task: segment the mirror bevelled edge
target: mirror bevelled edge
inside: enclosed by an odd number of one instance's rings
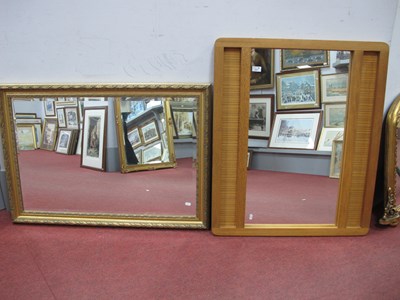
[[[389,48],[387,44],[380,42],[367,42],[345,41],[246,38],[220,38],[215,43],[214,95],[213,126],[213,162],[212,189],[212,232],[216,235],[249,236],[319,236],[364,235],[368,232],[370,223],[381,130]],[[245,225],[246,162],[248,125],[247,105],[250,92],[250,73],[240,70],[250,70],[250,57],[252,48],[323,50],[345,50],[351,52],[350,83],[348,98],[349,107],[345,135],[342,174],[339,185],[339,194],[335,224],[263,224]],[[237,141],[231,137],[240,137]]]
[[[211,131],[211,85],[206,83],[184,83],[174,84],[170,83],[140,84],[114,83],[110,84],[0,84],[0,125],[7,185],[11,216],[14,223],[83,225],[92,226],[106,226],[129,227],[198,229],[207,229],[210,225],[209,201],[210,197],[210,179],[209,175],[211,159],[210,147]],[[198,126],[204,129],[199,131],[198,137],[199,141],[197,148],[196,212],[196,216],[157,215],[93,213],[32,211],[24,210],[19,172],[13,115],[12,97],[36,97],[56,95],[60,96],[121,97],[128,95],[149,95],[195,95],[199,97],[199,107]]]

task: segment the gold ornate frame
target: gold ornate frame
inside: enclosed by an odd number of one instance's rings
[[[165,162],[154,164],[146,164],[130,165],[128,164],[124,146],[123,125],[121,121],[121,97],[118,97],[115,102],[114,110],[117,129],[117,137],[118,143],[121,172],[124,173],[135,171],[152,170],[163,168],[171,168],[176,166],[175,154],[173,150],[172,121],[171,114],[169,106],[169,100],[167,99],[163,100],[163,105],[165,114],[167,138],[168,142],[169,154],[169,162]],[[158,96],[160,95],[158,91],[152,91],[145,96]],[[166,96],[163,93],[162,97],[170,97]]]
[[[210,114],[211,88],[209,84],[77,84],[71,85],[49,84],[2,84],[0,88],[0,125],[2,137],[6,175],[12,218],[15,223],[56,224],[100,226],[147,227],[162,228],[178,228],[205,229],[209,227],[209,208],[210,186],[209,182],[210,162]],[[198,134],[197,163],[197,185],[196,193],[197,197],[196,216],[125,214],[66,212],[31,211],[24,209],[17,155],[13,116],[12,101],[13,97],[23,98],[60,96],[87,97],[121,97],[129,95],[160,94],[164,93],[173,95],[188,94],[199,95],[199,113],[198,124],[201,129]]]
[[[215,42],[214,128],[213,137],[212,212],[212,232],[217,235],[262,236],[316,236],[365,235],[369,229],[374,191],[381,130],[388,57],[388,46],[384,43],[370,42],[265,39],[222,38]],[[334,224],[245,224],[245,218],[247,167],[246,163],[247,149],[250,82],[250,57],[252,48],[289,49],[297,49],[346,50],[351,51],[350,80],[346,129],[345,134],[343,163],[339,186],[336,220]]]
[[[379,220],[379,224],[384,225],[397,226],[400,221],[400,204],[396,200],[396,183],[398,179],[396,180],[397,175],[396,168],[398,163],[397,158],[397,151],[399,151],[397,144],[397,139],[399,139],[398,133],[398,129],[400,126],[400,96],[398,95],[391,105],[387,114],[385,132],[385,143],[384,186],[384,215]]]

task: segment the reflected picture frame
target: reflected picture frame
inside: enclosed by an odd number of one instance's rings
[[[141,146],[143,144],[141,135],[140,134],[139,129],[140,128],[136,127],[127,133],[128,135],[129,142],[131,143],[133,149],[134,149]]]
[[[344,128],[329,128],[323,127],[321,131],[317,149],[319,151],[332,151],[333,140],[334,141],[339,139],[343,139],[344,132]]]
[[[15,124],[18,125],[18,124],[23,125],[34,125],[35,129],[36,139],[37,148],[41,147],[40,146],[41,139],[42,135],[42,119],[40,118],[32,119],[34,118],[19,118],[15,119]]]
[[[251,68],[250,89],[270,89],[274,87],[274,77],[275,71],[274,60],[275,54],[274,49],[258,48],[252,48],[251,53]]]
[[[35,150],[37,147],[35,128],[35,126],[30,124],[17,124],[17,139],[18,149],[21,150]]]
[[[248,150],[247,155],[247,168],[248,170],[251,169],[252,160],[253,156],[253,152],[255,151],[251,150]]]
[[[106,170],[106,158],[107,128],[107,118],[108,106],[100,106],[98,107],[92,107],[84,108],[84,115],[82,137],[81,162],[81,167],[97,170],[104,171]]]
[[[77,106],[72,106],[70,107],[66,107],[64,108],[65,116],[66,127],[70,129],[79,129],[79,124],[80,122],[78,108]]]
[[[159,130],[155,120],[152,120],[140,128],[140,131],[143,138],[143,143],[147,145],[155,141],[160,139]]]
[[[323,111],[324,113],[324,127],[330,128],[339,127],[344,127],[346,116],[346,103],[327,103],[323,105],[324,109]]]
[[[289,49],[283,49],[280,51],[281,55],[281,70],[292,70],[302,66],[308,66],[321,68],[322,67],[328,67],[330,62],[329,55],[329,51],[323,50],[311,50]]]
[[[280,73],[276,75],[277,87],[277,97],[276,99],[278,111],[286,110],[307,109],[319,109],[321,104],[320,101],[320,73],[319,69],[312,69],[314,70],[300,71],[295,71]]]
[[[40,149],[48,150],[49,151],[53,151],[55,146],[57,134],[58,127],[58,123],[57,119],[53,118],[45,118],[44,121],[42,132],[42,137],[40,145]]]
[[[58,100],[55,98],[49,97],[45,97],[43,102],[44,104],[44,108],[45,116],[54,116],[56,115],[55,108],[55,102]]]
[[[343,148],[343,140],[334,140],[332,144],[332,150],[330,164],[330,170],[329,177],[332,178],[340,178],[342,163],[342,158],[344,149]]]
[[[327,74],[321,75],[321,103],[329,103],[346,102],[348,93],[348,86],[349,78],[348,73],[339,73],[335,74]]]
[[[193,109],[178,108],[172,107],[171,107],[173,123],[174,131],[175,135],[174,137],[178,139],[182,139],[191,138],[196,136],[195,121],[194,113]]]
[[[274,94],[266,94],[264,95],[251,95],[249,103],[250,104],[249,113],[249,130],[248,134],[249,138],[254,138],[269,139],[271,133],[272,121],[274,110]]]
[[[148,146],[142,150],[142,163],[146,164],[154,162],[156,162],[158,163],[161,158],[162,152],[162,143],[159,141]]]
[[[57,108],[56,111],[58,123],[58,127],[60,128],[64,128],[67,127],[65,115],[65,111],[63,107],[59,108]]]
[[[316,147],[317,138],[319,131],[321,115],[321,112],[304,112],[302,113],[276,113],[271,136],[269,143],[270,148],[302,149],[309,149],[314,150]]]
[[[37,118],[37,114],[35,113],[15,113],[15,118],[18,119],[35,119]]]
[[[73,130],[71,129],[59,129],[58,136],[55,149],[55,152],[63,154],[69,154],[69,151],[72,139]]]

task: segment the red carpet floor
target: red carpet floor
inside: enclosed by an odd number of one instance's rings
[[[26,210],[82,212],[163,215],[196,215],[196,172],[192,165],[192,159],[178,159],[176,168],[151,171],[136,172],[125,174],[117,172],[102,172],[80,167],[80,156],[74,155],[65,155],[43,150],[36,150],[32,151],[21,151],[18,156],[24,203]]]
[[[0,300],[47,300],[94,299],[98,300],[151,299],[199,299],[222,300],[243,299],[350,300],[399,300],[400,290],[400,227],[383,229],[373,228],[366,237],[279,237],[215,237],[208,231],[169,230],[30,225],[13,225],[7,212],[0,210]]]
[[[246,223],[271,224],[334,224],[336,217],[336,210],[339,184],[339,180],[323,176],[256,170],[249,170],[248,173],[246,203]]]

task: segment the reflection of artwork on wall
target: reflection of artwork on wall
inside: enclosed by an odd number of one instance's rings
[[[78,108],[76,107],[67,107],[66,109],[65,107],[65,111],[67,126],[69,128],[74,128],[78,129],[79,123],[78,112]]]
[[[271,124],[271,116],[273,108],[273,95],[263,95],[261,96],[251,96],[250,100],[249,115],[249,132],[248,134],[250,138],[269,138],[270,134]]]
[[[57,111],[58,126],[61,127],[66,127],[65,113],[63,108],[58,108]]]
[[[327,127],[344,127],[345,123],[346,113],[346,104],[344,103],[333,103],[331,104],[324,104],[324,126]]]
[[[17,129],[18,149],[21,150],[33,150],[37,148],[36,143],[35,129],[34,125],[17,125]]]
[[[47,116],[55,116],[55,104],[56,98],[45,98],[44,102],[45,114]]]
[[[82,139],[81,166],[84,167],[105,171],[105,164],[106,150],[105,146],[107,141],[106,137],[107,127],[107,107],[91,107],[84,109],[83,135]]]
[[[160,142],[156,143],[143,150],[143,163],[148,163],[156,161],[154,160],[159,160],[161,157],[162,151],[162,147]]]
[[[58,139],[56,147],[56,152],[65,154],[69,154],[70,143],[71,141],[72,131],[67,129],[62,129],[59,131],[58,138]]]
[[[345,128],[323,128],[320,137],[318,145],[317,150],[322,151],[332,151],[332,147],[333,141],[343,137],[344,129]]]
[[[129,132],[128,133],[128,138],[133,148],[139,147],[142,143],[138,128],[135,128]]]
[[[302,149],[315,149],[316,143],[316,137],[319,126],[321,112],[317,113],[300,113],[296,114],[292,113],[285,114],[281,113],[276,114],[274,125],[270,141],[269,147]]]
[[[58,120],[54,119],[45,118],[42,135],[42,139],[40,148],[46,150],[53,151],[56,139],[57,131],[57,121]]]
[[[281,70],[295,69],[296,67],[304,65],[316,67],[324,67],[329,65],[329,51],[321,50],[305,50],[295,49],[291,50],[287,49],[283,49],[281,52]]]
[[[330,177],[333,178],[339,178],[341,169],[342,159],[343,145],[343,141],[336,140],[334,141],[333,141],[331,158],[330,173]]]
[[[337,74],[325,75],[321,76],[321,95],[323,103],[330,102],[345,102],[347,98],[348,86],[348,73],[341,73]]]
[[[307,71],[284,73],[277,74],[277,110],[301,109],[308,108],[320,108],[319,85],[319,70],[313,70],[311,71]]]
[[[250,89],[264,89],[273,87],[274,71],[274,56],[273,49],[269,49],[253,48],[251,51],[251,70]]]
[[[191,138],[193,135],[194,128],[193,111],[191,110],[173,110],[173,118],[176,135],[180,138]]]
[[[251,168],[251,164],[252,160],[253,152],[252,150],[248,150],[247,155],[247,169],[250,169]]]
[[[144,143],[149,143],[159,139],[159,136],[156,123],[154,120],[152,121],[141,128],[143,139],[144,137]]]
[[[87,156],[99,158],[99,149],[100,143],[99,145],[100,128],[101,124],[100,123],[101,120],[100,117],[90,117],[88,118],[89,122],[89,131],[88,142],[87,153],[86,151]]]

